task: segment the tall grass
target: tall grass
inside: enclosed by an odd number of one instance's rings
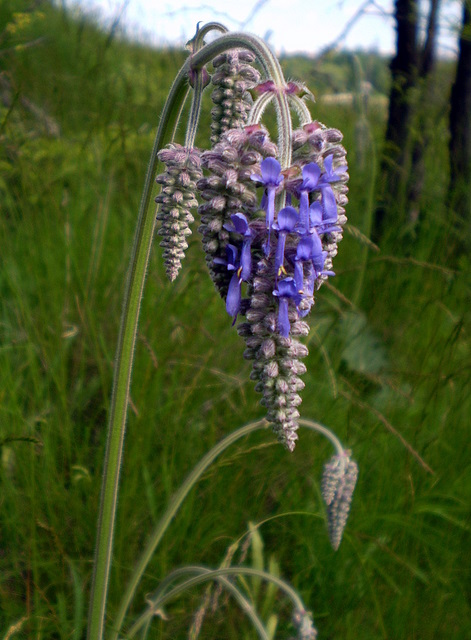
[[[141,603],[170,569],[191,562],[217,566],[251,522],[259,522],[266,563],[274,561],[309,603],[324,637],[362,638],[463,639],[470,637],[471,574],[466,560],[470,544],[471,473],[467,453],[470,407],[470,279],[465,258],[460,272],[447,266],[447,240],[451,232],[444,200],[445,124],[437,123],[438,135],[429,153],[420,227],[401,247],[387,237],[377,253],[369,249],[367,263],[358,234],[345,235],[332,288],[321,290],[314,313],[302,414],[332,426],[360,462],[360,478],[345,538],[337,555],[330,550],[318,483],[327,446],[303,431],[296,453],[289,455],[264,434],[255,434],[222,457],[190,496],[147,573],[140,595]],[[156,52],[108,37],[87,21],[44,3],[28,26],[1,39],[0,62],[10,86],[11,104],[1,107],[1,229],[0,472],[0,638],[84,638],[106,422],[125,271],[147,159],[160,109],[181,55],[172,51]],[[204,271],[197,234],[192,239],[187,268],[173,286],[166,282],[157,245],[152,255],[141,315],[110,592],[112,614],[140,549],[164,505],[197,460],[216,442],[239,425],[262,416],[239,341]],[[350,107],[319,105],[315,112],[320,120],[343,129],[351,167],[349,217],[352,227],[367,233],[374,156],[368,152],[363,168],[357,167],[356,114]],[[204,591],[199,591],[169,608],[151,638],[184,637]],[[223,607],[205,620],[205,637],[250,638],[245,621],[233,609]],[[366,114],[376,155],[380,152],[384,112],[372,109]],[[21,102],[24,96],[57,122],[61,135],[48,134],[39,118]],[[0,11],[0,33],[10,23],[18,2],[3,2]],[[43,38],[32,47],[16,47]]]

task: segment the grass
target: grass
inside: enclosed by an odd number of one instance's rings
[[[420,227],[397,251],[397,229],[391,229],[378,251],[365,250],[357,237],[347,234],[340,247],[333,289],[322,288],[311,319],[312,330],[302,413],[330,426],[354,453],[361,473],[344,541],[336,555],[329,547],[319,489],[321,467],[331,452],[326,444],[304,431],[295,454],[287,455],[266,432],[254,435],[225,454],[198,485],[173,523],[145,578],[134,612],[141,611],[145,596],[167,572],[186,563],[221,564],[229,546],[247,530],[248,523],[269,520],[260,526],[265,564],[276,561],[281,575],[292,582],[312,609],[322,638],[431,640],[470,637],[471,576],[466,559],[470,543],[471,472],[468,461],[470,361],[469,262],[464,256],[452,270],[448,247],[454,234],[444,200],[446,155],[438,136],[429,153]],[[84,637],[107,415],[123,287],[139,199],[158,115],[182,53],[152,51],[103,35],[89,22],[43,4],[43,14],[1,42],[2,51],[44,37],[36,46],[1,56],[5,76],[10,81],[12,102],[1,109],[1,228],[0,473],[0,638],[79,639]],[[111,617],[134,562],[160,512],[195,462],[226,433],[263,415],[242,356],[243,348],[205,274],[197,234],[193,236],[184,274],[171,286],[165,279],[157,244],[153,252],[142,308],[120,498],[109,611]],[[367,116],[373,139],[363,167],[357,159],[356,114],[349,107],[315,105],[319,119],[344,131],[351,166],[350,224],[367,234],[369,226],[374,148],[378,154],[385,114],[372,109]],[[184,637],[203,595],[201,588],[168,609],[169,621],[157,620],[151,638]],[[244,619],[230,606],[207,617],[203,637],[251,637]],[[21,103],[21,96],[40,106],[60,127],[60,136],[46,135],[42,121]],[[287,610],[278,598],[272,611],[280,615],[279,637],[288,636]],[[10,21],[14,3],[5,2],[0,11],[0,33]],[[250,548],[245,562],[254,563]]]

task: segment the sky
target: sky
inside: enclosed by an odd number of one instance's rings
[[[66,0],[66,4],[79,6],[82,11],[94,10],[99,12],[102,20],[108,23],[120,15],[120,25],[132,37],[158,46],[173,45],[181,46],[194,35],[197,22],[219,21],[230,29],[248,31],[266,39],[278,54],[299,52],[317,54],[338,39],[362,6],[369,5],[340,41],[341,48],[373,50],[389,55],[394,51],[395,37],[393,13],[393,0],[312,0],[98,0]],[[440,21],[439,45],[442,54],[451,55],[456,49],[456,35],[451,27],[459,23],[460,9],[459,0],[446,0]]]

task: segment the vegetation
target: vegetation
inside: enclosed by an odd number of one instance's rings
[[[361,469],[351,515],[340,550],[334,554],[329,544],[319,486],[322,465],[331,453],[324,442],[301,430],[299,447],[290,455],[266,433],[254,434],[227,452],[207,473],[180,511],[145,577],[138,606],[171,569],[191,562],[218,567],[231,552],[249,565],[274,568],[298,589],[312,610],[322,638],[375,640],[392,638],[465,640],[471,636],[471,572],[466,561],[471,541],[471,472],[467,452],[471,406],[469,257],[454,254],[455,229],[447,208],[448,164],[446,100],[453,76],[443,72],[433,107],[437,114],[427,152],[418,226],[395,226],[393,209],[378,247],[369,241],[375,207],[375,183],[387,115],[382,103],[324,104],[315,78],[332,78],[319,86],[341,92],[358,90],[351,72],[359,69],[379,93],[385,93],[386,66],[383,60],[340,55],[321,62],[289,59],[287,75],[304,79],[303,65],[312,68],[312,89],[319,100],[312,110],[320,120],[343,130],[350,166],[349,228],[337,259],[335,284],[321,290],[314,311],[302,414],[330,426],[353,451]],[[84,637],[111,381],[124,282],[139,200],[154,131],[167,91],[184,54],[173,50],[153,51],[101,32],[88,20],[42,2],[35,8],[26,0],[4,0],[0,6],[0,166],[1,294],[0,409],[0,637],[48,640]],[[214,443],[239,426],[263,415],[242,356],[243,347],[204,271],[197,233],[192,236],[188,265],[173,285],[166,281],[156,241],[144,295],[136,357],[115,544],[109,611],[112,616],[137,556],[160,513],[191,468]],[[174,603],[155,624],[149,638],[184,638],[205,592],[201,588]],[[221,600],[215,613],[207,612],[202,637],[251,638],[244,617]],[[263,616],[278,615],[278,637],[288,637],[290,630],[285,604],[255,582],[249,584]]]

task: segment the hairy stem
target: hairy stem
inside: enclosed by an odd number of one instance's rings
[[[186,80],[189,66],[185,63],[174,82],[165,105],[148,166],[126,284],[115,363],[115,371],[111,402],[97,533],[96,546],[87,635],[88,640],[101,640],[103,636],[104,621],[113,543],[114,527],[117,503],[119,479],[124,439],[132,367],[140,305],[154,230],[155,220],[154,211],[149,209],[150,197],[158,160],[157,151],[172,138],[183,102],[187,94]]]

